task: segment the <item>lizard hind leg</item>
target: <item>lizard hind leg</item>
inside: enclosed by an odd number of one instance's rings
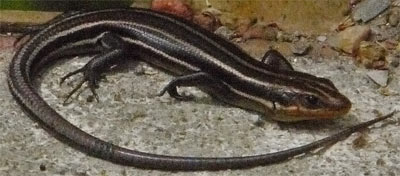
[[[86,82],[87,82],[89,88],[93,94],[97,101],[99,101],[97,94],[95,89],[99,87],[99,81],[102,75],[113,66],[119,63],[127,56],[127,52],[125,49],[125,42],[120,36],[113,34],[109,32],[104,32],[106,33],[102,33],[97,42],[105,50],[100,53],[92,57],[90,61],[81,68],[67,74],[61,78],[60,84],[62,84],[65,80],[74,75],[79,73],[83,73],[83,78],[79,83],[67,96],[65,102]]]
[[[198,72],[178,77],[169,82],[160,92],[157,96],[161,96],[167,93],[172,97],[179,100],[190,100],[193,98],[190,96],[186,96],[180,95],[177,91],[177,87],[183,86],[184,87],[207,85],[213,82],[213,80],[211,76],[206,73],[202,72]]]

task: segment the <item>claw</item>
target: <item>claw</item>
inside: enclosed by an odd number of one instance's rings
[[[93,94],[97,101],[99,101],[99,97],[94,89],[98,88],[99,82],[103,73],[107,71],[107,70],[121,61],[126,57],[125,44],[124,40],[118,35],[106,31],[100,34],[97,39],[97,44],[100,44],[104,50],[104,52],[100,52],[99,54],[92,56],[91,60],[84,66],[81,68],[69,73],[60,79],[60,85],[67,79],[72,76],[79,73],[83,73],[83,79],[79,82],[78,86],[73,89],[68,95],[66,100],[64,102],[66,103],[75,92],[82,87],[83,83],[87,82],[89,88]]]
[[[81,82],[69,93],[63,103],[64,105],[68,103],[69,102],[67,102],[72,95],[78,90],[79,90],[86,81],[84,78],[82,81],[81,79]]]
[[[60,81],[60,85],[62,85],[63,84],[65,80],[74,75],[78,73],[80,73],[84,71],[84,67],[82,68],[81,68],[69,73],[61,78]]]
[[[95,90],[96,87],[90,86],[89,87],[93,95],[97,102],[99,102],[99,97]]]
[[[156,96],[160,96],[159,97],[164,95],[167,90],[167,87],[163,88],[157,95],[156,93]]]
[[[60,79],[60,85],[64,83],[66,79],[67,79],[72,76],[79,73],[83,73],[83,78],[73,90],[69,93],[64,101],[64,104],[67,104],[69,99],[71,98],[73,94],[79,90],[85,82],[88,82],[88,86],[93,94],[93,95],[98,103],[99,101],[99,97],[95,90],[98,86],[97,77],[93,76],[87,76],[93,74],[88,73],[86,67],[83,67],[81,68],[69,73]]]
[[[186,96],[180,95],[177,91],[177,87],[173,87],[167,86],[159,93],[158,92],[157,96],[161,96],[165,94],[167,91],[169,95],[174,98],[179,100],[184,101],[192,100],[194,98],[190,96]]]

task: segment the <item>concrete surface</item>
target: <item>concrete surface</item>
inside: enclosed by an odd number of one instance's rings
[[[180,89],[183,93],[195,95],[196,100],[188,102],[180,102],[168,96],[153,97],[172,77],[142,64],[133,69],[124,69],[119,72],[108,74],[106,80],[102,82],[98,90],[100,102],[88,102],[91,93],[86,89],[68,105],[62,105],[65,96],[77,82],[78,76],[68,81],[65,85],[59,86],[59,78],[68,72],[83,66],[87,59],[77,59],[59,64],[44,75],[40,89],[41,93],[50,104],[68,120],[85,131],[107,141],[130,148],[153,153],[186,156],[237,156],[258,154],[286,149],[305,144],[329,135],[347,126],[353,125],[376,117],[376,112],[387,113],[395,109],[400,110],[400,96],[399,67],[392,70],[391,80],[387,89],[380,88],[366,76],[367,70],[356,66],[350,58],[343,56],[331,58],[289,57],[295,69],[331,79],[340,91],[350,98],[353,103],[352,111],[343,118],[332,121],[284,124],[263,118],[257,114],[229,106],[212,99],[195,88]],[[371,130],[354,134],[347,139],[334,145],[322,152],[307,154],[282,163],[242,170],[232,170],[213,172],[169,172],[145,170],[122,166],[88,156],[58,141],[25,115],[10,95],[6,82],[8,65],[13,55],[13,48],[0,50],[0,117],[0,175],[75,175],[82,176],[100,175],[104,176],[119,175],[188,175],[192,176],[213,175],[393,175],[400,175],[400,144],[399,113],[391,119],[375,125]],[[240,45],[257,58],[263,55],[267,48],[267,42],[259,41],[250,41]],[[390,96],[384,96],[381,92],[389,92]]]

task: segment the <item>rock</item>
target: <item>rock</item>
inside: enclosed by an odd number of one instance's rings
[[[382,87],[388,86],[387,85],[389,74],[388,70],[373,70],[368,72],[367,71],[367,76],[374,82],[378,85]]]
[[[236,29],[236,34],[237,32],[238,36],[243,36],[244,33],[253,25],[257,22],[257,19],[256,19],[244,18],[246,19],[241,19],[238,21],[238,25]]]
[[[388,23],[392,26],[394,27],[398,25],[400,17],[400,11],[398,10],[395,10],[391,11],[391,12],[388,17]]]
[[[365,0],[363,1],[357,5],[353,13],[353,19],[356,21],[368,22],[369,21],[381,13],[385,10],[390,6],[391,2],[390,0]]]
[[[267,26],[267,27],[264,32],[263,39],[265,39],[271,41],[276,41],[277,39],[277,35],[278,29],[274,27],[270,26]]]
[[[203,28],[213,32],[214,31],[221,26],[221,23],[217,15],[213,14],[210,12],[201,12],[203,13],[194,16],[193,18],[193,22],[199,25]]]
[[[381,69],[386,69],[386,57],[385,59],[386,54],[386,50],[382,46],[378,45],[375,43],[365,41],[361,41],[358,56],[359,61],[366,67],[368,68]]]
[[[395,68],[397,68],[400,64],[400,57],[392,57],[390,65]]]
[[[275,41],[277,37],[277,29],[274,27],[272,27],[262,23],[257,23],[249,28],[243,35],[242,37],[244,40],[257,38],[260,39],[264,39],[268,40]]]
[[[359,47],[360,42],[366,40],[368,37],[371,31],[369,26],[355,26],[347,28],[346,29],[340,32],[335,36],[331,37],[328,41],[329,45],[334,48],[345,52],[354,55],[356,55]]]
[[[294,55],[301,56],[308,54],[309,50],[310,52],[311,46],[308,42],[304,42],[300,41],[301,42],[296,42],[293,46],[292,44],[291,50]]]
[[[281,42],[291,42],[295,40],[295,37],[294,36],[289,34],[282,31],[278,31],[277,33],[277,37],[276,35],[278,41]]]
[[[13,48],[14,46],[16,45],[14,45],[17,40],[15,37],[9,36],[1,36],[0,34],[0,51],[4,50],[2,49]]]
[[[330,47],[325,46],[327,45],[321,45],[323,46],[319,46],[321,48],[319,49],[315,49],[315,50],[319,57],[326,58],[337,58],[339,55],[339,53]],[[317,46],[318,48],[318,44]]]
[[[325,36],[318,36],[316,39],[320,42],[325,42],[327,39],[327,37]]]
[[[233,38],[234,34],[234,31],[230,30],[229,28],[225,26],[222,26],[220,27],[214,31],[214,33],[227,39],[229,39]]]
[[[193,12],[189,5],[185,3],[181,0],[153,0],[151,5],[151,9],[157,11],[173,14],[180,17],[184,18],[188,20],[191,20],[193,16]]]

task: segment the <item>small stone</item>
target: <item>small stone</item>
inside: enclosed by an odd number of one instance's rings
[[[381,13],[389,7],[391,3],[391,0],[364,0],[356,6],[356,7],[353,14],[353,19],[356,21],[368,22],[369,21]]]
[[[383,47],[372,42],[362,41],[361,43],[360,41],[360,46],[358,54],[358,58],[361,63],[366,67],[368,68],[379,69],[385,69],[386,67],[386,60],[385,55],[386,57],[386,51]]]
[[[276,41],[277,39],[277,30],[278,32],[277,28],[273,27],[267,26],[264,32],[263,38],[270,41]]]
[[[193,18],[193,22],[199,25],[203,28],[208,30],[209,31],[214,31],[221,26],[221,22],[219,21],[218,17],[213,14],[204,12],[204,13],[199,14],[194,16]]]
[[[309,50],[310,52],[311,46],[308,42],[298,42],[293,45],[292,44],[291,50],[294,55],[301,56],[308,54]]]
[[[197,24],[210,31],[214,31],[221,26],[222,26],[222,24],[219,18],[221,16],[221,12],[218,10],[214,8],[210,7],[210,8],[203,9],[201,13],[193,17],[193,22]]]
[[[277,30],[275,27],[272,27],[267,25],[263,23],[257,23],[249,28],[243,35],[242,37],[244,40],[257,38],[260,39],[264,39],[273,41],[276,40],[278,31]]]
[[[238,22],[237,29],[236,27],[236,32],[238,35],[239,36],[243,36],[243,35],[250,27],[250,26],[254,25],[257,21],[257,19],[254,19],[247,18],[243,19],[240,19]]]
[[[391,11],[391,12],[388,17],[388,23],[392,26],[394,27],[398,25],[400,17],[400,12],[398,10],[395,10]]]
[[[346,29],[340,32],[335,36],[329,38],[328,42],[330,46],[337,49],[353,55],[357,54],[359,48],[360,42],[366,40],[369,36],[371,31],[369,26],[354,26],[352,27],[346,28]]]
[[[317,39],[319,42],[325,42],[327,39],[327,37],[325,36],[318,36]]]
[[[15,37],[7,36],[0,36],[0,51],[4,49],[10,48],[14,47],[14,45],[17,40]]]
[[[383,87],[387,86],[388,76],[389,78],[388,70],[373,70],[368,72],[367,71],[367,76],[374,82],[378,85],[382,87]]]
[[[319,52],[319,56],[326,58],[335,58],[339,56],[339,53],[330,47],[322,46],[321,45]],[[315,50],[318,51],[318,49]]]
[[[222,26],[220,27],[214,31],[214,33],[227,39],[229,39],[233,38],[234,34],[234,31],[229,29],[229,28],[225,26]]]
[[[390,64],[392,67],[397,68],[400,64],[400,58],[398,57],[394,57]]]
[[[277,35],[276,37],[279,42],[292,42],[294,40],[294,36],[284,32],[280,31],[279,32],[278,30]]]
[[[177,16],[184,18],[188,20],[191,20],[193,16],[193,11],[188,4],[187,4],[181,0],[153,0],[151,5],[151,9],[155,11],[158,11],[176,15]]]

